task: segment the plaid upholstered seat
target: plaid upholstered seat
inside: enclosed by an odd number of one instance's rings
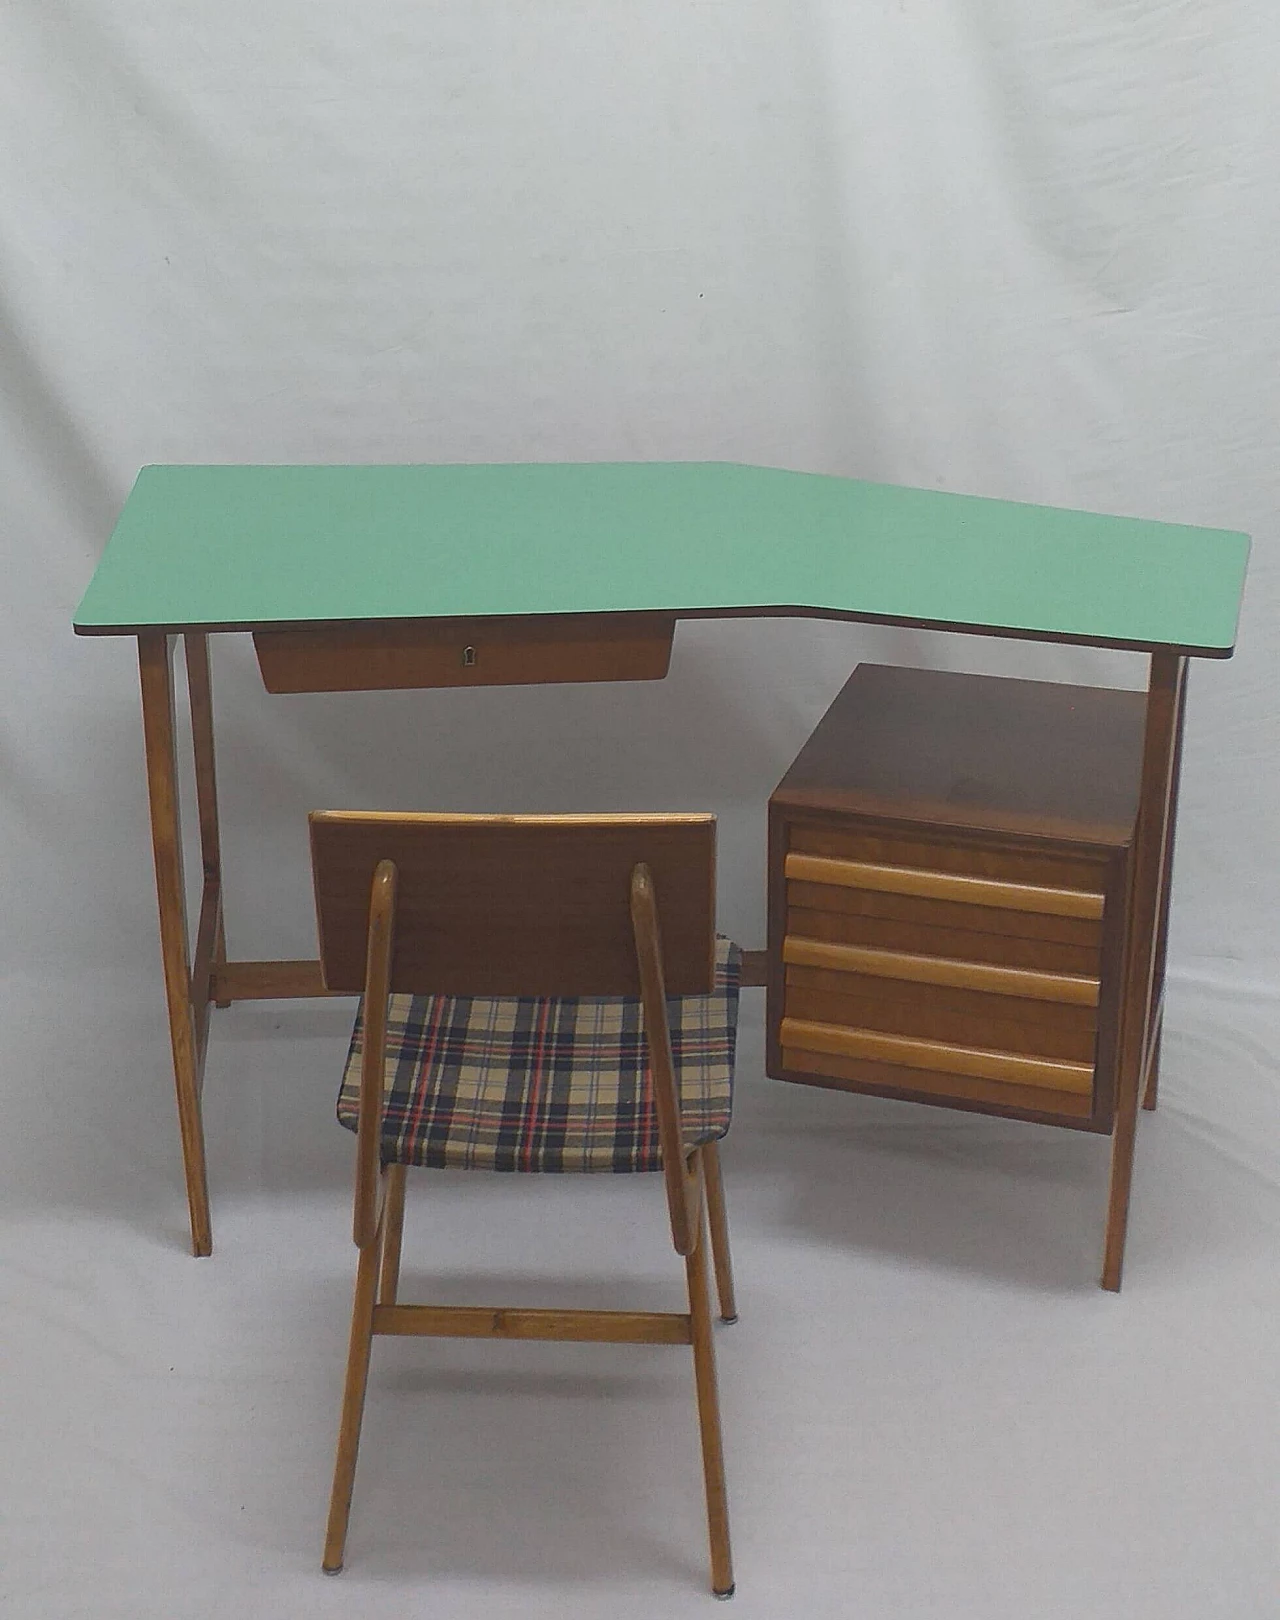
[[[393,995],[389,1002],[382,1162],[432,1167],[546,1172],[659,1170],[662,1164],[640,1000],[619,998],[529,999]],[[708,995],[669,998],[668,1015],[687,1148],[722,1137],[729,1127],[741,960],[737,945],[718,938],[714,989]],[[338,1121],[349,1129],[357,1129],[363,1018],[358,1014],[338,1102]]]

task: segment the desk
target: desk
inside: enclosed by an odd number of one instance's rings
[[[225,945],[208,635],[253,632],[269,690],[311,690],[661,677],[678,618],[800,615],[1136,650],[1150,655],[1128,971],[1143,988],[1124,1033],[1103,1283],[1119,1287],[1140,1086],[1150,1042],[1150,1002],[1164,940],[1187,658],[1231,656],[1248,553],[1243,535],[721,463],[483,466],[148,467],[140,473],[74,621],[77,634],[136,636],[165,982],[194,1252],[209,1254],[212,1242],[200,1099],[211,1006],[249,998],[324,994],[317,962],[229,961]],[[194,748],[204,887],[193,945],[188,936],[175,751],[173,637],[183,637]]]

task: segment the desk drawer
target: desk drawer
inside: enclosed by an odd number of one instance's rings
[[[894,831],[882,831],[858,825],[830,826],[793,821],[787,847],[788,878],[907,894],[1044,915],[1097,920],[1103,911],[1099,861],[1052,848],[1020,848],[974,839],[924,838]],[[883,874],[851,869],[883,868]]]
[[[792,883],[787,886],[787,931],[809,939],[910,951],[949,958],[1097,977],[1100,970],[1101,942],[1099,925],[1087,925],[1076,939],[1064,941],[1045,937],[1038,926],[1046,920],[993,912],[980,920],[991,927],[971,926],[978,920],[969,915],[950,915],[930,903],[890,896],[858,896],[869,904],[842,906],[843,893]],[[1013,931],[1021,923],[1026,931]]]
[[[924,1059],[938,1058],[935,1066],[923,1067],[920,1047],[873,1048],[865,1042],[855,1050],[850,1044],[837,1045],[824,1027],[789,1021],[782,1026],[779,1054],[781,1077],[830,1089],[858,1091],[910,1101],[936,1104],[1095,1129],[1091,1076],[1069,1071],[1063,1077],[1042,1062],[1035,1070],[1018,1072],[1006,1066],[996,1078],[976,1072],[958,1072],[959,1060],[942,1050],[926,1050]]]
[[[285,693],[660,679],[667,675],[676,620],[661,614],[624,614],[604,616],[545,616],[506,619],[415,621],[398,627],[384,624],[254,633],[255,649],[267,691]]]
[[[780,959],[770,993],[773,1060],[784,1077],[1098,1128],[1109,1115],[1109,1050],[1100,1054],[1109,907],[1115,877],[1105,857],[1064,847],[960,836],[941,838],[849,818],[843,822],[782,815],[777,818],[775,898],[781,924],[773,936]]]
[[[1096,1005],[1078,1005],[957,987],[953,981],[940,983],[799,965],[807,960],[806,942],[789,938],[784,949],[785,1015],[852,1028],[861,1028],[1093,1064],[1096,1032]],[[949,969],[968,966],[926,958],[902,958],[902,971],[939,966]]]

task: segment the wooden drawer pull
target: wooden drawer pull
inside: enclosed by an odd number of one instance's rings
[[[1088,891],[1045,887],[922,869],[790,853],[785,858],[786,877],[798,880],[967,903],[1011,910],[1077,918],[1099,919],[1103,916],[1104,895]]]
[[[977,991],[1086,1006],[1098,1005],[1100,986],[1099,979],[835,943],[788,935],[784,940],[783,957],[785,963],[892,979],[957,987]]]
[[[973,1048],[932,1041],[783,1017],[780,1034],[782,1048],[868,1059],[923,1069],[1087,1095],[1093,1090],[1094,1066]]]

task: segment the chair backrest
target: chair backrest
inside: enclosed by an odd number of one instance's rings
[[[630,903],[633,870],[643,863],[650,871],[660,914],[666,993],[673,995],[707,994],[714,982],[715,818],[710,815],[501,816],[322,811],[311,813],[310,826],[322,972],[329,990],[354,994],[364,991],[372,880],[380,862],[390,860],[397,869],[396,922],[390,989],[418,993],[508,996],[641,995]]]

